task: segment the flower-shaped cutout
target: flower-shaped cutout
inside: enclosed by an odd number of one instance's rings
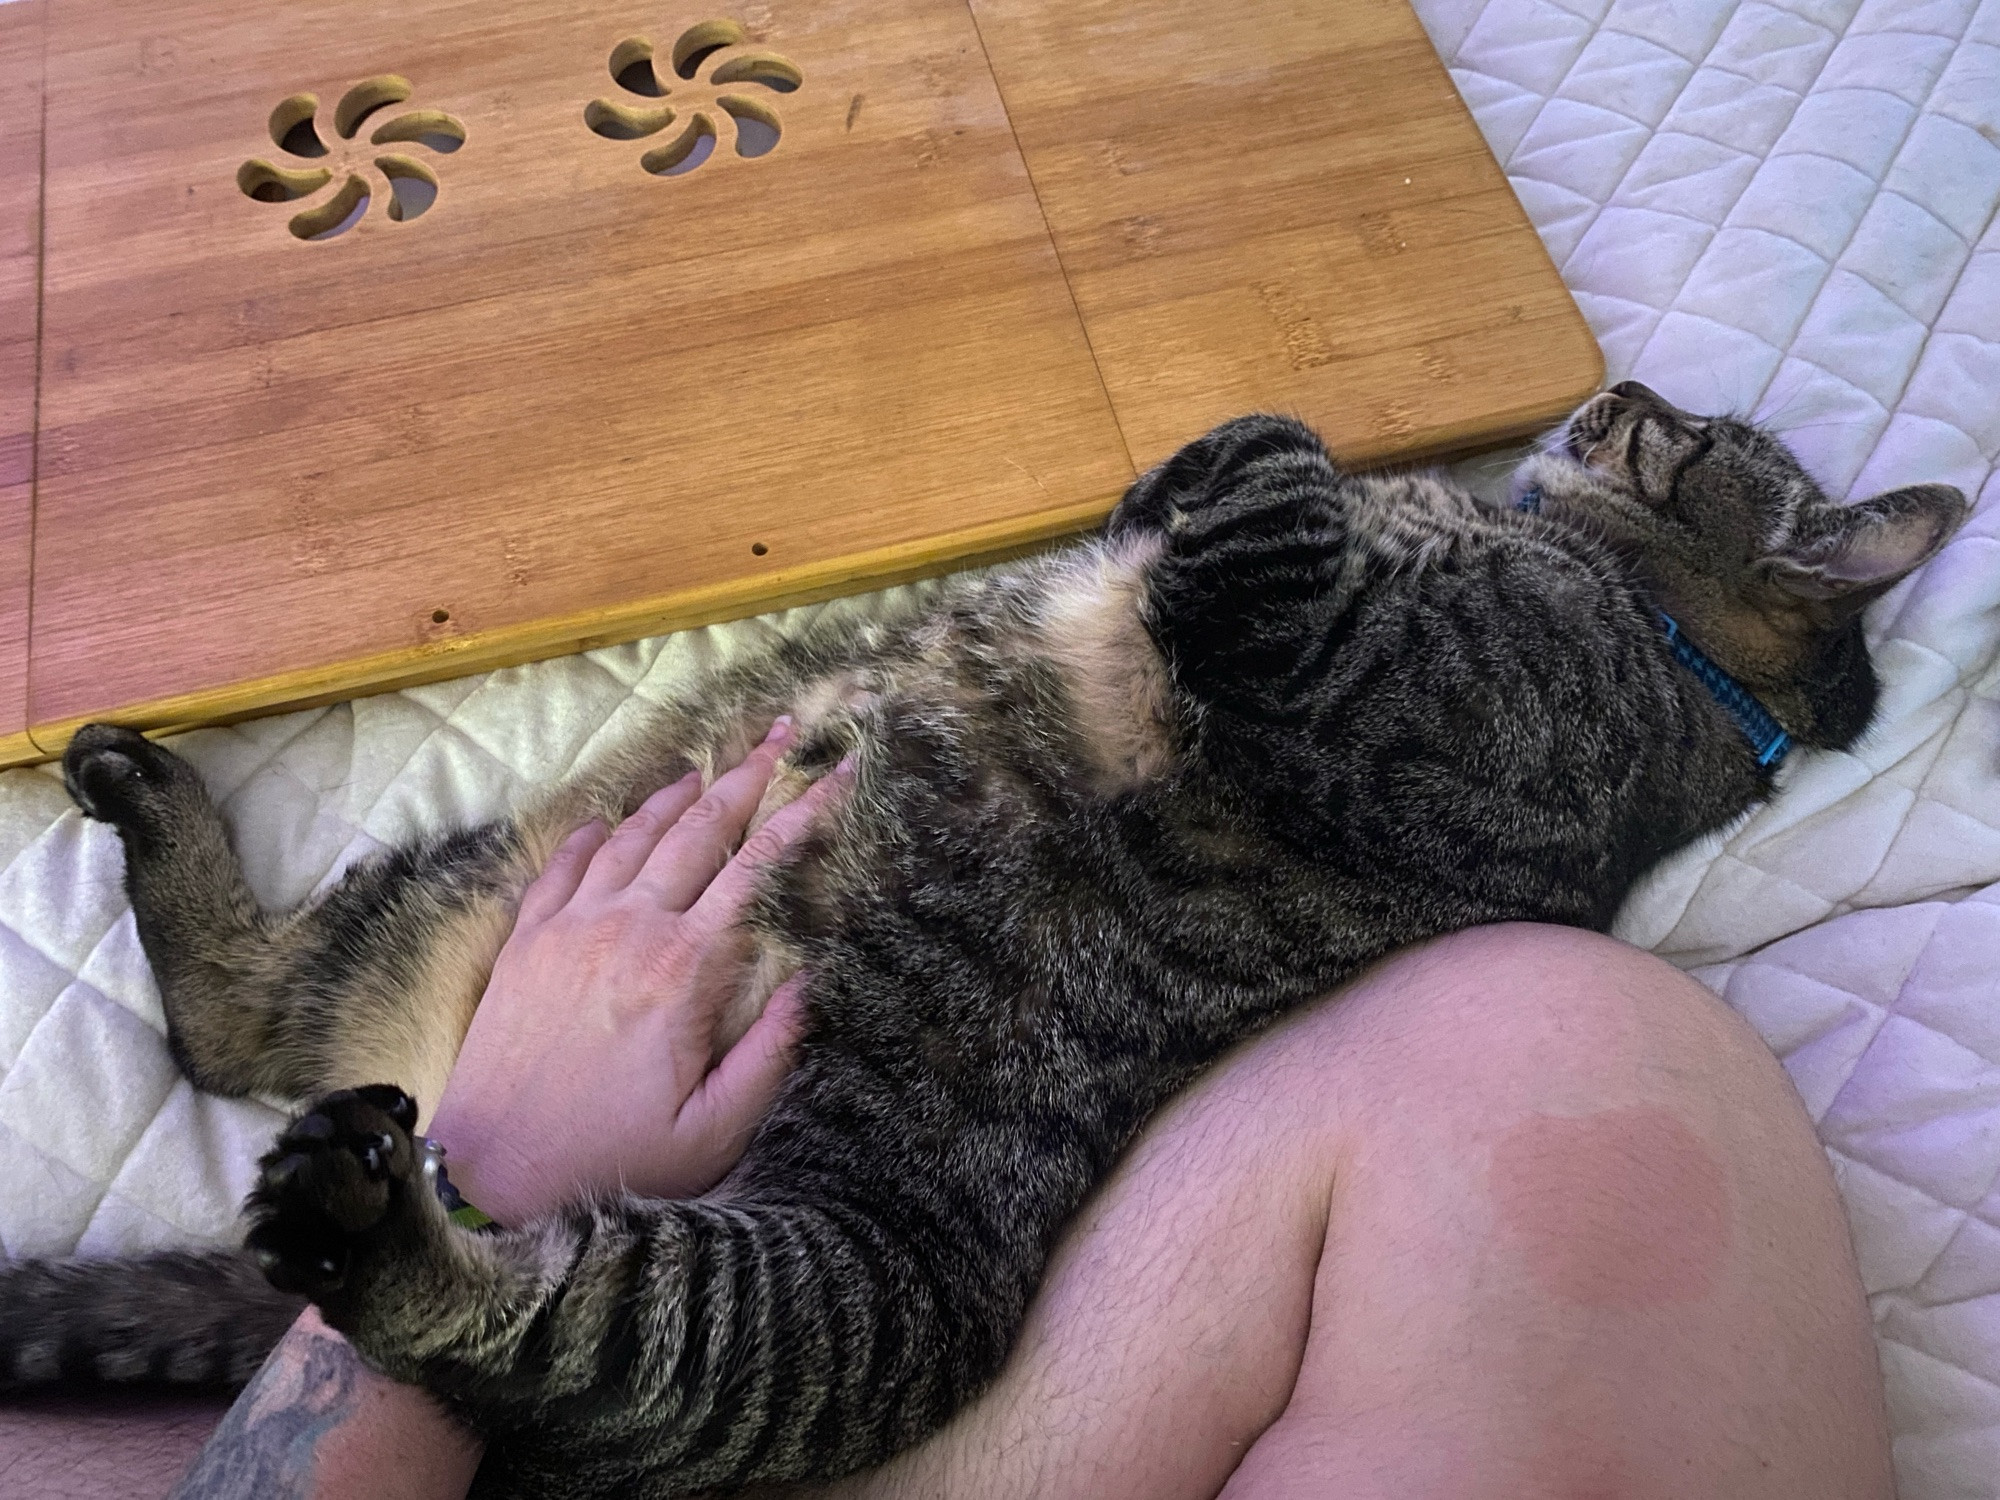
[[[736,154],[749,159],[766,155],[779,145],[783,127],[776,109],[759,93],[788,94],[800,87],[804,77],[795,63],[775,52],[750,46],[748,33],[734,20],[702,21],[682,32],[664,58],[658,57],[650,39],[637,35],[620,42],[611,52],[607,69],[621,90],[641,101],[664,100],[674,91],[669,77],[693,83],[705,65],[714,63],[696,100],[709,107],[693,107],[675,136],[640,157],[641,168],[656,176],[678,176],[698,168],[714,153],[718,140],[718,116],[732,123]],[[583,113],[587,128],[609,140],[636,140],[656,135],[682,119],[675,106],[599,97]]]
[[[332,239],[359,223],[377,192],[369,172],[378,173],[388,190],[387,217],[402,223],[425,214],[437,199],[440,184],[434,171],[420,159],[397,151],[373,155],[356,138],[367,121],[383,109],[408,101],[413,85],[400,75],[384,74],[361,80],[341,95],[332,112],[332,147],[322,133],[317,95],[299,92],[278,103],[268,120],[270,139],[289,158],[318,165],[279,164],[263,157],[244,161],[235,178],[244,195],[261,202],[304,204],[289,222],[290,233],[303,241]],[[464,123],[443,111],[420,109],[399,113],[377,126],[367,139],[370,146],[411,145],[446,155],[456,151],[467,140]],[[329,195],[317,196],[337,181],[339,185]]]

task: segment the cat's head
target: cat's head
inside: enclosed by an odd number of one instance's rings
[[[1652,597],[1703,651],[1759,696],[1797,736],[1812,744],[1845,745],[1865,727],[1875,698],[1858,619],[1861,609],[1938,551],[1965,517],[1967,505],[1959,490],[1942,484],[1909,485],[1848,506],[1831,501],[1778,439],[1745,420],[1684,412],[1638,382],[1625,382],[1584,403],[1546,451],[1530,459],[1516,476],[1516,493],[1539,488],[1543,514],[1587,527],[1625,558]]]

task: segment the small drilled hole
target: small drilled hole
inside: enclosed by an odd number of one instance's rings
[[[662,97],[669,91],[655,70],[652,42],[644,37],[634,37],[621,42],[612,52],[609,62],[609,71],[618,85],[629,92],[645,97]]]
[[[715,52],[729,46],[742,44],[748,40],[747,35],[737,23],[727,20],[714,20],[700,23],[688,29],[677,40],[673,48],[672,59],[674,72],[683,80],[692,80],[703,62]]]
[[[760,542],[756,542],[751,545],[751,551],[753,555],[761,557],[767,555],[769,550],[768,546],[764,543]]]
[[[431,619],[433,623],[438,624],[448,623],[450,619],[449,611],[442,608],[432,610]]]

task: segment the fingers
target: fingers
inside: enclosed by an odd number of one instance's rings
[[[613,895],[629,886],[662,839],[702,796],[699,773],[691,772],[682,779],[655,792],[613,831],[591,858],[577,890],[590,899]]]
[[[808,976],[801,972],[775,990],[760,1016],[707,1076],[682,1107],[679,1118],[699,1138],[729,1149],[729,1161],[718,1162],[718,1177],[729,1166],[775,1098],[794,1065],[795,1051],[806,1021],[803,995]]]
[[[834,772],[820,780],[792,802],[774,813],[706,886],[686,912],[688,937],[699,944],[735,924],[756,892],[764,868],[781,857],[792,844],[798,840],[831,802],[842,796],[853,780],[852,768],[845,761]]]
[[[523,893],[516,921],[517,929],[538,924],[560,910],[573,897],[593,858],[612,833],[602,821],[594,820],[573,831],[557,848],[542,871]]]
[[[687,910],[730,858],[760,802],[780,759],[792,743],[792,723],[788,716],[775,722],[766,738],[739,765],[717,777],[708,789],[649,850],[642,872],[636,872],[632,882],[674,913]]]

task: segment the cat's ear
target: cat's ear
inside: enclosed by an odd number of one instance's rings
[[[1936,554],[1968,513],[1965,498],[1957,488],[1939,484],[1918,484],[1883,493],[1848,507],[1831,507],[1834,524],[1796,547],[1761,559],[1759,569],[1777,588],[1804,600],[1866,603]]]

